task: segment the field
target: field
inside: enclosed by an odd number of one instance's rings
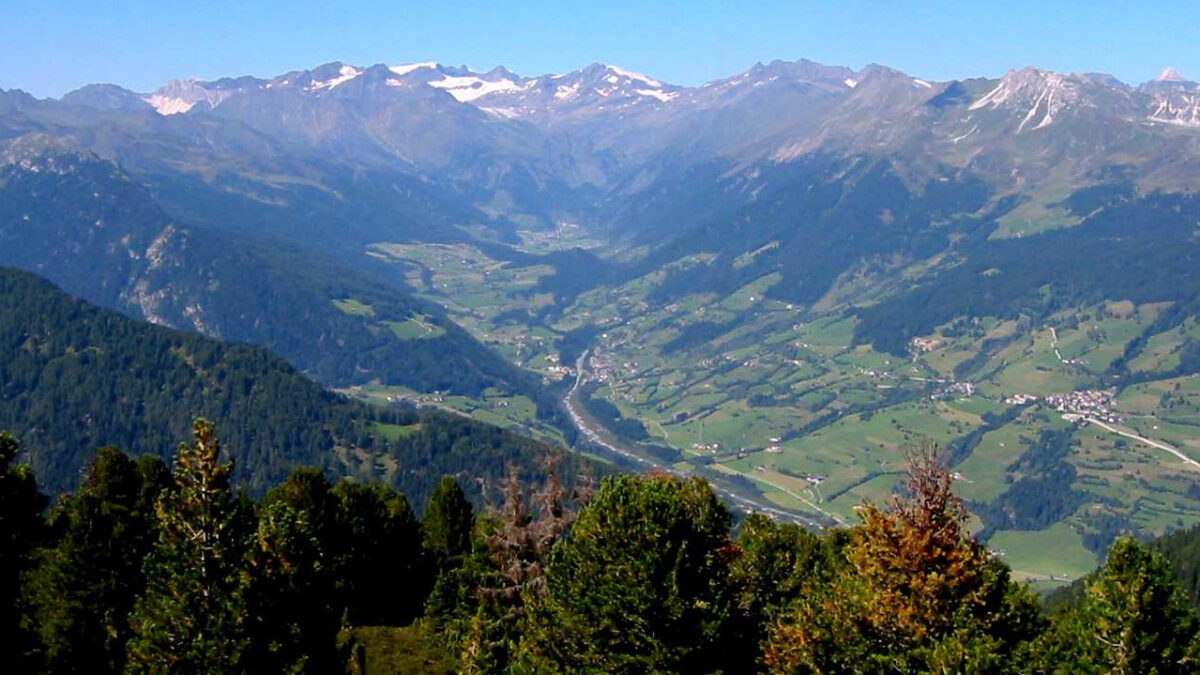
[[[407,340],[416,339],[428,339],[438,337],[445,334],[445,329],[429,322],[429,317],[422,315],[415,315],[405,321],[401,322],[383,322],[398,338]]]
[[[1058,523],[1045,530],[1037,531],[1019,531],[999,532],[990,540],[990,547],[1013,569],[1013,577],[1020,581],[1046,581],[1065,584],[1091,571],[1097,564],[1095,555],[1084,548],[1078,534],[1064,523]]]
[[[408,281],[420,296],[444,306],[455,321],[517,364],[541,374],[548,383],[564,381],[574,370],[559,353],[566,334],[583,329],[593,331],[585,377],[597,385],[592,396],[612,402],[623,418],[641,421],[650,441],[606,436],[637,453],[650,443],[678,450],[672,469],[747,480],[775,507],[829,522],[850,522],[860,502],[890,500],[903,472],[905,447],[927,439],[954,450],[957,490],[970,504],[1000,503],[1022,473],[1016,468],[1046,430],[1069,433],[1070,494],[1079,495],[1077,508],[1037,529],[992,528],[988,544],[1003,554],[1022,578],[1044,585],[1058,584],[1091,570],[1104,543],[1120,532],[1149,535],[1200,522],[1200,472],[1170,453],[1097,426],[1068,421],[1048,397],[1107,388],[1113,365],[1166,307],[1115,300],[1059,312],[1039,320],[988,317],[955,320],[925,337],[906,357],[887,354],[853,343],[855,315],[834,310],[823,313],[770,298],[780,276],[769,273],[725,295],[699,291],[662,304],[653,298],[669,271],[714,264],[713,256],[694,254],[625,283],[588,290],[564,305],[553,291],[553,267],[497,261],[472,246],[377,244],[370,252],[404,267]],[[1182,348],[1200,336],[1200,325],[1193,321],[1153,336],[1126,367],[1144,380],[1119,389],[1107,408],[1121,431],[1170,444],[1200,460],[1200,378],[1155,378],[1177,366]],[[533,416],[521,403],[447,398],[437,404],[489,422],[529,426]],[[564,229],[555,234],[521,233],[529,252],[547,252],[573,237],[583,242],[581,230]],[[831,308],[857,292],[851,287],[825,303]],[[1033,228],[1066,226],[1072,223],[1046,221]],[[346,302],[343,312],[369,311]]]
[[[362,385],[340,390],[342,394],[373,405],[383,406],[402,405],[435,408],[506,428],[519,429],[547,441],[562,443],[564,438],[559,430],[538,420],[536,404],[526,396],[508,396],[489,389],[482,398],[424,393],[398,386]],[[418,428],[376,424],[377,432],[390,439],[398,438],[415,432]]]

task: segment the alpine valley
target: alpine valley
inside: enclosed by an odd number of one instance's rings
[[[367,66],[333,63],[272,77],[174,81],[151,93],[93,84],[53,100],[0,89],[0,263],[40,275],[88,306],[13,271],[0,278],[52,307],[112,323],[111,312],[216,339],[263,346],[288,361],[174,332],[143,335],[204,385],[207,363],[247,363],[275,374],[279,396],[324,409],[326,436],[297,434],[279,456],[246,465],[265,484],[292,459],[341,452],[318,463],[361,474],[373,461],[420,497],[431,488],[402,466],[410,447],[374,432],[453,426],[449,418],[365,407],[434,407],[558,443],[620,465],[704,475],[736,506],[818,526],[848,522],[863,498],[879,501],[893,491],[903,471],[903,446],[928,438],[947,448],[976,532],[1023,579],[1056,586],[1088,574],[1120,533],[1151,537],[1200,522],[1200,85],[1172,70],[1135,87],[1103,74],[1017,69],[1001,77],[935,83],[875,64],[859,70],[802,61],[775,61],[699,87],[682,87],[606,64],[537,77],[429,63]],[[136,330],[122,324],[119,340],[100,343],[31,324],[12,352],[55,361],[100,348],[116,370]],[[83,459],[61,434],[22,428],[37,467],[54,467],[54,488],[68,488]],[[0,420],[46,391],[30,380],[25,397],[0,392]],[[96,425],[88,443],[125,442]],[[309,389],[293,368],[345,397]],[[475,440],[486,431],[479,424],[454,432]],[[226,416],[240,420],[237,395]]]

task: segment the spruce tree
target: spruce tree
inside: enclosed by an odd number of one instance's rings
[[[220,463],[220,448],[211,423],[201,419],[194,422],[194,441],[180,446],[174,469],[175,490],[163,493],[157,504],[158,538],[145,564],[147,588],[137,601],[130,622],[133,633],[128,650],[128,671],[142,673],[237,673],[249,641],[245,621],[243,561],[249,549],[244,516],[229,486],[233,463]]]
[[[246,613],[250,638],[248,651],[244,660],[245,671],[260,673],[334,673],[345,669],[348,657],[338,649],[338,636],[342,612],[335,595],[334,580],[325,554],[307,522],[307,515],[279,501],[264,507],[260,513],[255,541],[247,565]]]
[[[455,560],[471,551],[472,546],[471,542],[474,525],[474,512],[461,487],[453,477],[447,476],[442,478],[431,496],[424,513],[422,524],[424,548],[439,571],[452,565]]]
[[[1155,673],[1166,675],[1200,672],[1200,643],[1197,632],[1200,622],[1186,595],[1176,582],[1167,558],[1128,538],[1119,538],[1110,549],[1106,563],[1086,585],[1082,604],[1064,613],[1053,631],[1041,641],[1035,672],[1054,673],[1108,673],[1116,675]]]
[[[20,672],[30,668],[29,653],[34,647],[32,636],[23,628],[25,608],[21,599],[22,576],[32,563],[32,551],[43,540],[45,524],[41,514],[48,501],[38,491],[30,465],[16,463],[19,446],[16,438],[5,432],[0,432],[0,633],[8,644],[9,668]]]
[[[119,673],[124,669],[126,643],[130,634],[128,616],[143,585],[142,565],[153,540],[155,496],[166,487],[167,477],[149,467],[163,465],[158,459],[136,463],[115,448],[100,448],[90,464],[78,493],[63,498],[52,514],[52,527],[58,534],[54,545],[39,551],[39,567],[27,579],[26,590],[35,609],[31,621],[41,640],[45,670],[53,672],[94,672]]]
[[[516,658],[517,672],[538,673],[572,672],[607,673],[701,673],[734,672],[739,651],[729,649],[733,636],[735,595],[729,583],[729,562],[737,553],[729,537],[730,515],[709,485],[700,478],[682,479],[666,475],[647,476],[618,476],[605,479],[593,500],[581,511],[569,535],[554,547],[546,572],[546,595],[533,603]]]

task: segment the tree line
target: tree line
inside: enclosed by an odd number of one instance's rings
[[[562,481],[560,466],[549,460],[543,481],[533,487],[516,472],[503,482],[500,506],[477,513],[454,478],[442,479],[420,519],[404,496],[388,486],[342,481],[332,485],[319,470],[299,469],[257,501],[235,489],[212,424],[200,419],[170,468],[156,456],[131,457],[111,447],[96,452],[77,491],[60,499],[48,513],[29,466],[16,463],[17,439],[0,434],[0,629],[9,637],[10,672],[195,673],[463,672],[468,673],[1196,673],[1200,650],[1196,612],[1163,553],[1128,538],[1116,541],[1104,566],[1079,586],[1075,597],[1052,612],[967,530],[968,512],[953,490],[950,473],[935,447],[911,449],[904,491],[885,505],[862,504],[857,525],[817,533],[752,514],[734,529],[731,514],[704,479],[663,475],[606,477],[598,486],[587,480]],[[390,654],[380,631],[406,631],[405,655]],[[1194,544],[1172,543],[1173,550],[1194,550]]]

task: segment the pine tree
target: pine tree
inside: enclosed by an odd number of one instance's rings
[[[333,491],[339,505],[337,533],[331,546],[335,553],[333,562],[342,600],[345,604],[348,624],[357,626],[406,625],[419,615],[429,590],[429,576],[424,563],[420,525],[407,499],[392,488],[381,485],[363,485],[343,480]]]
[[[1055,628],[1041,643],[1035,672],[1058,673],[1074,672],[1125,675],[1152,673],[1165,675],[1200,672],[1200,620],[1176,581],[1166,558],[1129,538],[1119,538],[1111,548],[1106,563],[1086,586],[1082,605],[1065,613]]]
[[[128,671],[151,673],[238,673],[248,640],[245,618],[243,562],[250,544],[246,531],[246,516],[229,488],[233,463],[220,464],[220,448],[211,423],[201,419],[194,423],[194,442],[180,445],[174,468],[175,490],[163,494],[157,503],[158,538],[145,564],[147,588],[136,603],[130,622],[133,633],[128,649]]]
[[[16,439],[8,433],[0,432],[0,635],[7,636],[9,661],[8,667],[19,672],[31,667],[28,653],[34,649],[34,641],[23,625],[24,606],[21,600],[22,575],[33,563],[32,551],[42,541],[45,533],[42,513],[48,500],[38,492],[31,466],[16,463],[19,445]]]
[[[250,642],[244,665],[246,671],[262,673],[332,673],[344,670],[349,657],[337,648],[342,610],[336,599],[334,581],[326,556],[308,524],[306,515],[284,503],[276,502],[264,507],[259,517],[256,539],[248,562],[246,604]]]
[[[709,485],[700,478],[682,479],[666,475],[620,476],[605,479],[593,500],[581,511],[569,536],[554,547],[546,572],[546,595],[532,606],[516,661],[517,672],[690,673],[732,672],[734,653],[728,649],[736,597],[729,581],[729,562],[738,552],[729,538],[730,515]]]
[[[115,448],[100,448],[90,464],[78,493],[63,498],[52,514],[51,526],[58,534],[54,545],[39,551],[39,565],[27,579],[26,590],[35,609],[32,619],[42,644],[44,667],[51,672],[93,672],[119,673],[124,669],[126,643],[130,635],[128,615],[144,583],[142,564],[154,539],[154,503],[170,477],[155,469],[164,467],[157,457],[136,463]]]
[[[440,570],[452,565],[456,559],[470,552],[472,547],[471,541],[474,524],[474,510],[462,489],[453,477],[445,476],[437,485],[426,507],[422,523],[424,547],[436,568]]]

